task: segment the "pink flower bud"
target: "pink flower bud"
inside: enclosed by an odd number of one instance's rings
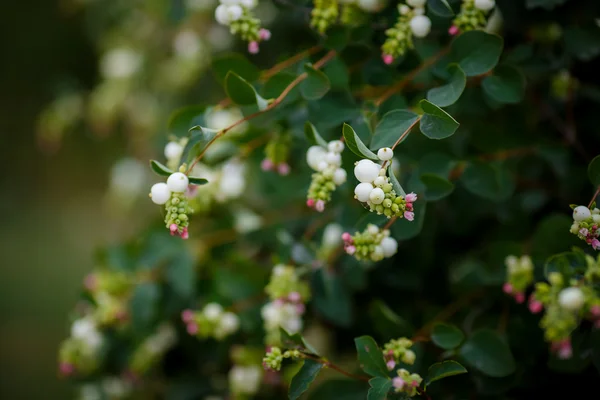
[[[405,201],[411,203],[416,201],[417,199],[417,194],[414,193],[414,192],[410,192],[412,193],[407,194],[405,198]]]
[[[411,384],[412,387],[418,387],[419,385],[420,384],[416,381],[412,381]]]
[[[530,297],[529,305],[528,306],[531,313],[536,314],[542,311],[543,309],[543,304],[540,302]]]
[[[583,236],[587,236],[589,232],[588,229],[584,228],[582,228],[579,230],[579,234],[581,234]]]
[[[173,234],[178,230],[178,226],[174,223],[170,225],[169,229],[172,234]]]
[[[590,310],[591,314],[595,317],[600,317],[600,305],[595,305],[590,308]]]
[[[391,65],[393,63],[394,59],[392,55],[384,54],[383,53],[382,58],[383,62],[387,65]]]
[[[347,254],[352,255],[356,252],[356,247],[352,245],[344,247]]]
[[[292,292],[288,294],[288,300],[295,303],[299,302],[301,300],[301,296],[300,293],[296,292]]]
[[[59,364],[59,369],[61,374],[67,376],[73,374],[75,369],[72,363],[62,362]]]
[[[414,212],[409,211],[405,211],[404,214],[404,218],[409,221],[413,221],[414,219]]]
[[[261,169],[264,171],[269,171],[273,169],[274,168],[274,164],[273,163],[270,159],[266,158],[262,160],[261,165]]]
[[[296,304],[296,310],[299,315],[300,315],[304,314],[305,310],[306,310],[304,304],[300,303]]]
[[[279,298],[273,301],[273,304],[277,306],[281,306],[286,302],[283,299]]]
[[[394,369],[396,364],[397,363],[393,360],[389,360],[386,364],[387,367],[390,371]]]
[[[259,37],[261,40],[268,41],[271,37],[271,32],[268,30],[263,28],[259,30]]]
[[[187,309],[182,311],[181,316],[183,322],[188,323],[192,322],[194,318],[194,313],[191,309]]]
[[[84,284],[85,288],[89,291],[93,291],[97,288],[98,282],[97,278],[94,274],[90,274],[86,276],[84,280]]]
[[[572,349],[571,344],[569,339],[566,339],[560,343],[560,346],[557,354],[558,358],[563,359],[567,359],[571,358],[572,354]]]
[[[525,300],[525,294],[522,292],[517,292],[519,293],[515,293],[515,300],[518,304],[522,304]]]
[[[323,212],[325,208],[325,202],[322,200],[318,200],[315,205],[315,209],[319,212]]]
[[[306,203],[306,205],[310,208],[314,207],[315,203],[315,200],[313,199],[308,199]]]
[[[187,189],[186,190],[185,195],[187,198],[191,198],[195,197],[198,192],[199,188],[199,186],[197,185],[188,185]]]
[[[290,166],[286,163],[280,163],[277,168],[280,175],[285,176],[289,174],[290,172]]]
[[[352,240],[351,234],[348,232],[344,232],[342,235],[342,240],[345,242],[351,242]]]
[[[258,42],[254,41],[253,41],[248,44],[248,52],[251,54],[257,54],[259,51],[259,46]]]
[[[400,377],[396,377],[392,379],[393,385],[393,387],[397,389],[402,389],[405,384],[404,380]]]
[[[508,294],[512,294],[513,290],[513,289],[512,285],[508,282],[505,282],[502,288],[504,292],[504,293]]]
[[[411,203],[406,203],[405,207],[406,211],[413,211],[413,204]]]
[[[598,250],[600,247],[600,241],[596,238],[594,238],[591,242],[591,244],[594,250]]]
[[[449,28],[448,33],[452,36],[453,36],[459,33],[459,28],[457,26],[453,25]]]
[[[196,335],[198,332],[198,326],[196,323],[192,322],[190,323],[188,323],[186,327],[187,328],[187,332],[191,335]]]

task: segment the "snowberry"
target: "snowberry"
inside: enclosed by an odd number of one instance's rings
[[[591,216],[591,212],[587,207],[583,206],[577,206],[573,211],[573,219],[578,222],[583,221],[587,219]]]
[[[170,142],[165,146],[164,153],[166,159],[171,160],[178,160],[181,156],[183,152],[184,149],[182,145],[177,142]]]
[[[325,160],[326,162],[332,165],[339,166],[341,165],[341,157],[340,153],[332,152],[328,152],[325,158]]]
[[[418,7],[413,10],[415,15],[425,15],[425,9],[422,7]]]
[[[396,240],[390,237],[386,237],[384,238],[383,238],[380,244],[383,250],[384,256],[387,258],[392,256],[397,252],[398,244]]]
[[[185,192],[189,184],[189,179],[185,174],[180,172],[172,173],[167,180],[167,184],[168,188],[171,192],[182,193],[180,192]]]
[[[374,185],[380,187],[387,183],[387,179],[383,176],[379,176],[375,179],[374,184]]]
[[[418,38],[422,38],[428,35],[430,31],[431,27],[431,20],[427,16],[421,15],[417,15],[410,20],[410,26],[414,36]]]
[[[398,10],[401,15],[407,15],[410,11],[410,7],[404,4],[402,4],[398,6]]]
[[[383,246],[378,245],[376,246],[375,246],[372,254],[372,258],[375,260],[379,260],[385,257],[384,251],[382,247]]]
[[[378,158],[383,161],[386,161],[391,160],[394,154],[392,149],[387,147],[379,149],[379,150],[377,154]]]
[[[409,6],[414,7],[422,7],[426,4],[426,0],[407,0],[406,2]]]
[[[583,293],[580,288],[574,287],[570,287],[562,290],[559,294],[559,304],[564,308],[571,311],[577,311],[583,306],[585,302],[585,298]]]
[[[367,227],[367,232],[372,235],[375,235],[379,233],[379,228],[376,226],[378,225],[370,224]]]
[[[488,11],[495,7],[495,1],[493,0],[475,0],[474,4],[476,8],[481,10],[484,11]]]
[[[233,313],[229,312],[225,312],[221,318],[219,325],[222,330],[227,333],[231,333],[236,332],[239,326],[239,320],[237,316]]]
[[[357,5],[363,10],[369,12],[379,12],[386,4],[386,2],[382,0],[357,0]]]
[[[369,195],[369,200],[374,204],[381,204],[385,198],[385,194],[381,188],[374,188]]]
[[[600,223],[600,215],[596,214],[593,214],[592,216],[594,223]]]
[[[230,22],[228,11],[228,6],[224,4],[221,4],[216,8],[215,13],[215,19],[219,24],[224,25],[228,25]]]
[[[326,162],[328,161],[322,160],[324,161],[320,161],[317,167],[317,170],[321,172],[325,170],[329,167],[329,163]]]
[[[346,182],[347,176],[347,174],[345,170],[341,168],[339,168],[334,172],[333,179],[334,183],[339,186]]]
[[[255,0],[239,0],[238,3],[242,6],[249,9],[256,7],[257,3],[257,1]]]
[[[343,142],[339,141],[340,140],[337,140],[329,142],[328,146],[328,150],[331,152],[341,153],[344,149],[345,146],[344,146]]]
[[[203,313],[207,319],[211,320],[215,320],[219,318],[221,315],[223,311],[223,309],[221,305],[216,303],[208,303],[204,308]]]
[[[357,185],[354,192],[358,200],[362,202],[366,202],[369,200],[369,196],[371,192],[374,188],[372,184],[367,182],[364,182]]]
[[[377,177],[379,173],[380,167],[376,164],[370,160],[365,159],[358,162],[355,167],[354,170],[355,177],[361,182],[373,182]]]
[[[314,145],[310,147],[307,152],[307,162],[310,167],[314,170],[318,170],[318,166],[321,161],[324,161],[327,151],[323,147]]]
[[[227,11],[231,22],[238,21],[236,20],[240,19],[243,13],[243,9],[238,5],[233,5],[228,7]]]
[[[160,205],[165,204],[169,200],[171,196],[171,192],[168,187],[166,183],[156,183],[151,188],[151,198],[154,203]]]

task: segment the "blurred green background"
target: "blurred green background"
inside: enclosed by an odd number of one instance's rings
[[[67,316],[77,297],[81,279],[92,266],[92,255],[96,245],[113,241],[115,221],[103,208],[102,197],[106,187],[109,166],[119,155],[118,137],[102,141],[81,132],[67,137],[58,151],[52,154],[42,152],[35,139],[36,118],[41,108],[51,100],[56,91],[55,83],[62,77],[72,75],[91,86],[96,76],[96,61],[94,50],[85,36],[80,15],[62,12],[57,1],[38,1],[33,4],[29,2],[9,2],[4,4],[0,38],[4,57],[0,64],[1,140],[0,151],[3,168],[0,201],[3,217],[0,245],[1,262],[0,281],[0,399],[62,399],[71,397],[68,383],[58,379],[56,372],[56,353],[58,345],[69,329]]]

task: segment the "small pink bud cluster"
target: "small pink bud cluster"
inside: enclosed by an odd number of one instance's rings
[[[449,28],[448,33],[452,36],[454,36],[460,33],[460,32],[459,28],[455,25],[453,25]]]
[[[394,59],[394,58],[392,55],[388,54],[382,54],[382,58],[383,62],[387,65],[391,65],[393,63]]]
[[[536,300],[535,295],[536,294],[532,294],[529,298],[528,308],[532,314],[536,314],[540,313],[543,309],[543,303],[538,300]]]
[[[305,306],[302,298],[300,292],[290,292],[287,297],[283,297],[273,300],[274,306],[280,307],[286,304],[292,304],[295,306],[298,316],[302,316],[305,312]]]
[[[171,236],[179,236],[183,239],[185,240],[189,238],[188,228],[184,227],[180,229],[177,225],[178,224],[172,223],[169,228]]]
[[[191,309],[187,309],[183,311],[182,312],[181,317],[183,322],[186,324],[186,328],[187,332],[191,335],[196,335],[198,331],[198,326],[196,322],[194,313]]]
[[[344,246],[344,249],[347,254],[352,255],[356,252],[356,247],[354,246],[354,242],[350,233],[346,232],[342,234],[342,238]]]
[[[315,210],[319,212],[323,212],[325,208],[325,201],[323,200],[319,200],[315,201],[314,199],[307,199],[306,205],[310,208],[314,208]]]
[[[267,158],[265,158],[261,163],[261,169],[264,171],[277,171],[278,174],[282,176],[287,176],[290,172],[291,169],[288,163],[283,162],[277,165],[275,165],[273,161]]]
[[[66,362],[61,362],[59,365],[59,371],[62,376],[70,376],[74,374],[75,370],[75,368],[73,364]]]
[[[516,302],[520,304],[524,303],[525,299],[525,293],[523,292],[514,292],[513,286],[510,283],[506,282],[503,286],[503,290],[505,293],[514,297]]]
[[[551,345],[551,351],[556,354],[558,358],[563,360],[571,358],[572,354],[571,338],[567,338],[560,341],[552,342]]]
[[[591,307],[590,308],[591,320],[592,320],[596,329],[600,329],[600,305],[595,305]]]
[[[248,47],[248,52],[251,54],[257,54],[259,51],[259,42],[264,41],[268,41],[271,37],[271,33],[268,29],[261,28],[259,31],[259,40],[257,41],[253,41],[249,42]]]
[[[404,218],[405,218],[409,221],[413,221],[414,219],[414,211],[413,204],[417,199],[417,195],[414,193],[410,193],[405,196],[405,206],[406,210],[404,213]]]

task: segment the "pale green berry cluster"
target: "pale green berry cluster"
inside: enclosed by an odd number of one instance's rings
[[[393,59],[403,56],[407,51],[414,48],[413,37],[410,22],[414,13],[410,12],[405,14],[400,15],[395,25],[385,31],[387,38],[381,48],[385,63],[390,64]],[[386,57],[389,57],[389,63],[386,58]]]
[[[365,12],[360,8],[358,4],[354,3],[346,3],[342,4],[341,3],[340,22],[344,25],[350,25],[348,26],[360,25],[365,22],[366,18]]]
[[[376,225],[369,224],[364,232],[357,232],[352,236],[348,233],[343,233],[344,247],[345,251],[359,260],[369,260],[374,262],[381,261],[382,259],[391,257],[397,252],[398,242],[390,236],[390,231],[387,229],[380,230]]]
[[[263,367],[267,370],[280,371],[283,360],[287,358],[291,358],[296,359],[301,357],[300,351],[296,350],[288,350],[284,352],[278,347],[270,347],[263,359]]]
[[[529,256],[525,255],[519,258],[513,255],[508,255],[505,260],[505,264],[507,269],[507,284],[505,288],[505,292],[515,294],[524,293],[528,286],[530,286],[534,279],[533,272],[533,264],[531,259]],[[510,285],[510,290],[508,290],[508,285]]]
[[[230,23],[230,30],[231,34],[235,35],[239,35],[242,40],[249,42],[259,42],[261,39],[261,20],[253,16],[250,10],[245,9],[241,17],[237,20]]]
[[[265,291],[271,300],[275,300],[280,299],[289,300],[295,303],[300,302],[307,302],[310,296],[310,289],[308,284],[300,280],[294,267],[280,264],[273,268],[270,280],[265,289]],[[290,295],[297,298],[289,299]]]
[[[420,386],[423,380],[421,376],[415,373],[411,373],[405,369],[398,369],[397,373],[397,377],[393,378],[392,382],[396,393],[403,393],[410,397],[414,397],[418,393],[418,389]]]
[[[414,352],[410,349],[414,343],[411,340],[405,337],[397,339],[393,339],[389,342],[384,345],[383,353],[389,370],[391,370],[395,367],[396,363],[400,361],[406,364],[411,365],[415,362],[416,356]]]
[[[314,7],[311,12],[311,18],[310,25],[321,34],[325,34],[328,28],[336,22],[339,16],[338,1],[336,0],[314,0]]]
[[[99,349],[103,341],[101,333],[97,329],[95,324],[91,318],[87,317],[74,322],[71,331],[71,336],[62,342],[59,351],[59,366],[61,374],[66,375],[72,375],[85,376],[94,372],[98,367],[100,363],[100,356]]]
[[[186,326],[188,333],[202,339],[211,338],[218,340],[222,340],[226,337],[236,332],[239,328],[239,319],[237,315],[231,312],[223,310],[222,306],[216,303],[208,303],[201,311],[197,312],[187,309],[182,312],[182,319]]]
[[[116,325],[127,321],[128,307],[129,298],[133,284],[133,277],[121,271],[115,271],[103,268],[95,271],[87,276],[84,281],[84,285],[94,302],[94,307],[92,313],[93,319],[100,325],[105,326]]]
[[[464,32],[479,29],[485,29],[487,22],[487,11],[477,8],[475,4],[475,0],[463,0],[460,12],[453,21],[453,27],[456,27],[457,32]]]
[[[189,217],[188,215],[193,213],[193,209],[189,206],[187,197],[185,193],[181,193],[173,192],[170,198],[165,205],[165,226],[172,232],[186,232],[189,225]]]
[[[403,196],[398,196],[392,188],[391,183],[386,183],[380,186],[386,196],[383,201],[379,204],[370,203],[369,206],[371,212],[375,212],[379,215],[384,215],[388,218],[396,217],[399,218],[404,218],[405,212],[412,212],[412,208],[407,209],[407,202]]]

